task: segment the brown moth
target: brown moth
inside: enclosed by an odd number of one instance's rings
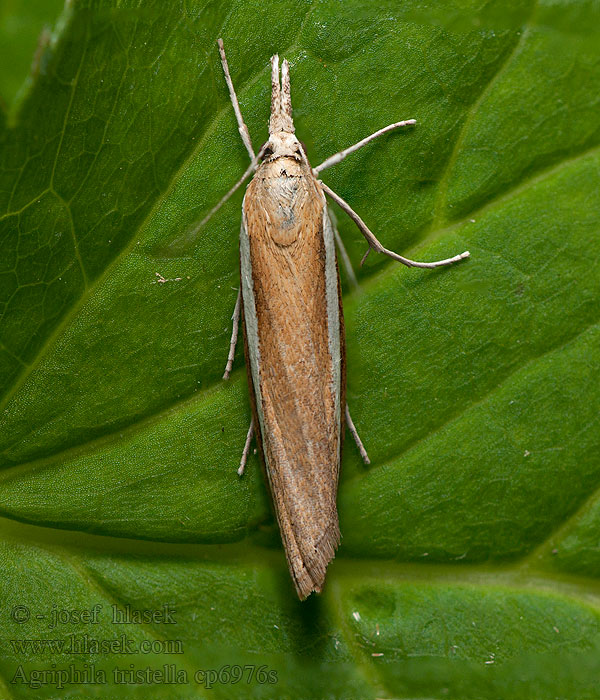
[[[300,141],[296,138],[292,114],[288,61],[283,61],[280,75],[278,55],[271,57],[271,111],[268,140],[256,156],[232,84],[222,41],[218,41],[220,55],[240,133],[252,163],[239,181],[198,226],[202,226],[254,170],[243,201],[240,246],[241,286],[233,317],[234,325],[224,378],[228,377],[232,367],[240,315],[243,319],[245,355],[252,408],[252,418],[238,473],[242,475],[254,432],[260,449],[292,579],[300,600],[322,589],[327,568],[340,541],[336,499],[344,431],[347,424],[366,463],[369,459],[350,417],[345,397],[345,359],[343,314],[335,246],[336,234],[327,209],[326,194],[350,215],[370,244],[367,253],[373,248],[409,266],[432,268],[450,264],[469,256],[468,252],[440,261],[425,263],[412,261],[384,248],[349,205],[317,178],[320,171],[335,164],[379,135],[400,127],[415,124],[415,119],[394,123],[312,168]]]

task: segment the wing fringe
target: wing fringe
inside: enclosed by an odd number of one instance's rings
[[[337,513],[335,513],[334,519],[330,522],[320,539],[315,545],[312,552],[301,552],[298,546],[296,538],[288,518],[282,515],[278,518],[280,522],[280,529],[284,536],[285,551],[289,567],[298,596],[302,601],[313,592],[321,593],[328,565],[335,556],[336,550],[340,542],[340,533]]]

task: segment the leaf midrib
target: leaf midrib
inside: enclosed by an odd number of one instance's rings
[[[433,562],[401,562],[394,559],[344,556],[343,549],[329,566],[332,578],[387,581],[391,583],[415,583],[493,588],[509,588],[516,591],[529,589],[545,593],[559,595],[574,600],[600,614],[600,580],[589,577],[537,566],[530,560],[506,563],[490,562],[475,564],[448,564]],[[107,536],[19,523],[7,518],[0,518],[0,529],[3,541],[39,547],[59,558],[75,560],[80,574],[84,569],[85,575],[96,576],[79,558],[79,550],[91,556],[135,557],[131,561],[149,559],[181,559],[253,566],[258,562],[276,567],[286,567],[283,549],[258,546],[250,536],[240,541],[223,545],[157,542]],[[61,544],[57,543],[51,535],[61,533]]]

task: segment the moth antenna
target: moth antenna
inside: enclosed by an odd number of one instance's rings
[[[287,60],[284,60],[282,65],[281,76],[282,81],[281,96],[281,120],[282,130],[289,133],[294,133],[295,129],[292,116],[291,91],[290,84],[289,65]]]
[[[281,123],[281,93],[279,67],[279,58],[276,53],[271,59],[271,64],[272,68],[271,75],[271,84],[272,88],[271,99],[271,112],[269,128],[269,133],[272,134],[276,133],[282,130]]]

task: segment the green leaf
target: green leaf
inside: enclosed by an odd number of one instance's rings
[[[4,103],[9,104],[14,100],[18,93],[26,90],[43,66],[44,51],[51,35],[50,27],[59,15],[64,3],[60,0],[0,0],[0,104]]]
[[[0,488],[2,579],[0,683],[2,697],[313,698],[598,698],[600,663],[600,395],[600,274],[600,10],[593,1],[338,3],[331,0],[233,3],[78,0],[68,3],[0,135]],[[221,382],[238,282],[237,238],[242,193],[235,196],[196,237],[187,234],[248,166],[215,49],[222,35],[240,102],[255,146],[265,140],[269,98],[269,57],[276,51],[290,60],[296,129],[314,164],[390,122],[414,116],[417,127],[383,137],[322,176],[356,210],[387,247],[427,261],[470,250],[472,259],[445,270],[410,270],[374,255],[359,269],[366,244],[349,219],[335,212],[361,287],[355,291],[344,279],[349,405],[373,464],[367,469],[347,438],[338,497],[343,541],[322,595],[296,600],[256,456],[251,457],[243,480],[236,473],[250,415],[242,352],[230,382]],[[155,611],[140,622],[113,619],[113,605],[119,611]],[[47,649],[32,640],[57,640]]]

